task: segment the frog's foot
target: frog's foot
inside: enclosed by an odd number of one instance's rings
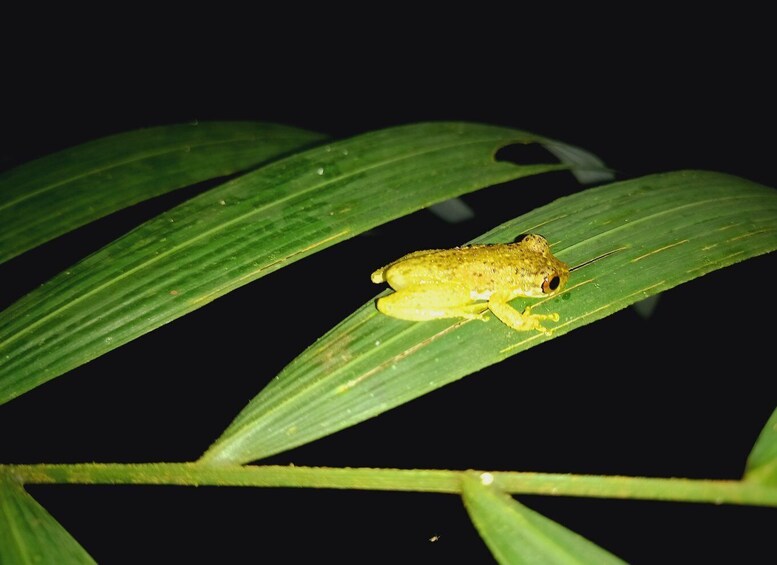
[[[496,317],[508,326],[518,331],[525,331],[536,330],[549,336],[553,332],[540,324],[544,320],[549,320],[555,322],[559,321],[559,313],[545,314],[531,314],[531,308],[527,306],[523,312],[519,312],[505,302],[489,301],[488,307]]]

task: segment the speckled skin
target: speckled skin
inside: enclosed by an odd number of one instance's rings
[[[477,245],[444,250],[429,250],[413,252],[373,272],[371,278],[374,283],[387,282],[396,292],[378,300],[377,307],[384,314],[403,319],[419,321],[453,317],[485,319],[483,313],[488,309],[507,325],[519,331],[534,330],[549,333],[539,322],[544,319],[558,321],[558,314],[542,315],[531,314],[529,307],[521,314],[506,303],[519,296],[542,297],[554,295],[563,288],[569,277],[569,267],[553,256],[548,243],[541,235],[529,234],[519,242],[507,244]]]

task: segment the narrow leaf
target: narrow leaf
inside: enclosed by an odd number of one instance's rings
[[[535,314],[559,313],[560,321],[545,324],[555,332],[550,336],[534,332],[516,332],[491,316],[488,322],[447,320],[408,322],[379,314],[371,300],[290,363],[238,416],[203,458],[213,463],[243,463],[281,452],[360,422],[524,350],[606,316],[640,300],[721,267],[777,249],[777,191],[739,178],[710,172],[679,172],[652,176],[590,189],[559,200],[506,223],[475,241],[481,243],[510,242],[521,233],[540,233],[550,240],[555,256],[573,266],[601,256],[599,260],[573,272],[563,292],[546,300],[516,299],[512,305],[520,311],[531,302]]]
[[[87,258],[0,313],[0,404],[26,391],[283,266],[375,226],[434,203],[496,183],[567,167],[560,164],[517,165],[494,160],[494,153],[505,145],[543,140],[530,133],[476,124],[426,123],[378,131],[292,155],[199,196],[145,224]]]
[[[777,410],[775,410],[769,419],[758,438],[748,458],[745,475],[745,480],[757,482],[772,485],[777,485]]]
[[[596,565],[619,564],[624,562],[588,540],[521,504],[505,493],[475,477],[463,476],[462,481],[462,496],[466,508],[479,533],[499,563],[513,565],[521,564],[532,565]]]
[[[125,207],[184,186],[249,168],[323,139],[323,135],[290,127],[267,123],[206,122],[153,128],[123,133],[86,143],[30,162],[0,174],[0,263],[71,230]]]
[[[11,478],[0,473],[0,564],[40,564],[44,563],[69,564],[96,563],[70,534],[36,501],[24,489],[22,485]]]

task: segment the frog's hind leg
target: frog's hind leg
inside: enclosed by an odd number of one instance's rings
[[[387,274],[390,268],[399,263],[405,262],[410,259],[414,259],[439,252],[439,250],[431,249],[433,250],[423,250],[415,251],[405,255],[397,260],[382,267],[374,271],[371,275],[372,282],[378,284],[387,281]]]
[[[432,286],[417,285],[406,287],[389,295],[379,298],[377,302],[377,309],[387,315],[402,319],[416,321],[424,321],[445,318],[485,319],[483,313],[487,308],[487,303],[473,303],[468,289],[453,285],[444,285],[436,284]]]

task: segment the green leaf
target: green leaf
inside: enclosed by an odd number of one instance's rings
[[[0,564],[42,564],[46,563],[67,564],[96,563],[70,534],[30,495],[26,492],[21,484],[0,472]]]
[[[447,320],[408,322],[381,315],[371,300],[296,358],[243,410],[203,458],[212,463],[243,463],[272,455],[332,433],[376,415],[533,346],[604,317],[642,299],[726,265],[777,249],[777,191],[743,179],[711,172],[678,172],[651,176],[587,190],[558,200],[506,223],[475,241],[479,243],[510,242],[521,233],[542,233],[552,244],[555,256],[573,266],[606,255],[599,260],[573,272],[563,292],[551,298],[533,302],[533,312],[543,314],[558,312],[561,321],[546,323],[554,335],[514,331],[492,317],[488,322]],[[512,304],[520,311],[531,299],[517,299]]]
[[[475,477],[462,476],[462,497],[467,510],[478,531],[499,563],[514,565],[520,564],[535,565],[596,565],[619,564],[624,562],[581,536],[519,503],[509,495]]]
[[[744,480],[757,482],[769,485],[777,485],[777,409],[772,414],[759,436],[748,458]]]
[[[267,123],[207,122],[151,128],[119,134],[87,143],[29,162],[0,175],[0,263],[67,232],[125,207],[184,186],[243,170],[324,139],[324,135],[290,127]]]
[[[568,167],[560,164],[517,165],[493,160],[495,151],[508,144],[538,141],[559,145],[532,134],[498,127],[456,123],[426,123],[377,131],[293,155],[203,194],[143,225],[69,269],[0,313],[0,404],[28,390],[281,267],[387,221],[427,206],[495,183]]]

